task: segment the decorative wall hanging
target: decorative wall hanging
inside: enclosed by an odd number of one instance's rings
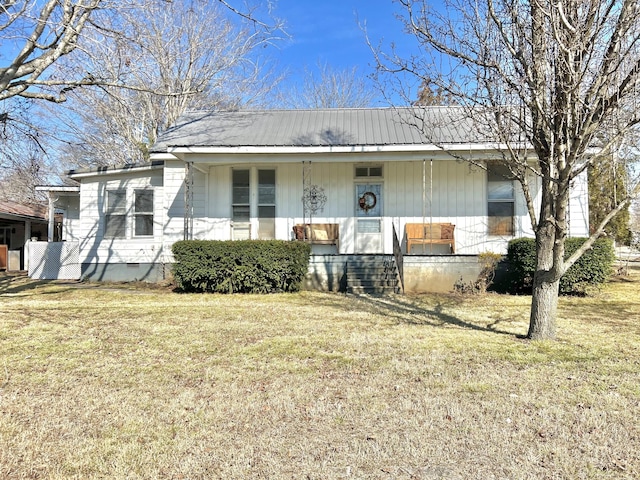
[[[323,210],[327,200],[327,197],[324,192],[323,188],[316,185],[311,185],[304,188],[302,201],[305,211],[313,215]]]
[[[375,194],[371,191],[367,191],[359,198],[358,203],[360,208],[366,212],[376,207],[377,202],[377,198]]]

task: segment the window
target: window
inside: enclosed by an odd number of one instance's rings
[[[258,239],[275,239],[275,213],[276,193],[275,170],[258,170]]]
[[[250,170],[234,170],[232,172],[232,210],[233,232],[233,238],[237,240],[250,238]]]
[[[135,190],[134,193],[135,198],[134,203],[134,236],[153,236],[153,190]]]
[[[357,178],[380,177],[382,177],[382,166],[355,166],[355,177]]]
[[[261,169],[253,168],[251,169],[232,169],[232,239],[237,240],[251,239],[252,223],[254,229],[257,222],[257,232],[253,232],[260,239],[274,239],[276,235],[275,229],[276,207],[276,169]]]
[[[107,198],[105,218],[105,237],[116,238],[124,238],[126,234],[126,190],[111,190],[107,192]]]
[[[488,235],[513,236],[515,232],[514,227],[515,201],[514,198],[514,182],[510,178],[510,173],[507,167],[499,164],[489,163],[487,167],[488,191]]]

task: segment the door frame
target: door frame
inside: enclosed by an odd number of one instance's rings
[[[384,182],[380,179],[367,178],[354,181],[355,204],[354,207],[354,218],[355,222],[354,235],[354,249],[356,254],[379,254],[384,253],[384,224],[383,220],[384,194]],[[360,231],[361,221],[368,220],[377,222],[379,231],[375,232]]]

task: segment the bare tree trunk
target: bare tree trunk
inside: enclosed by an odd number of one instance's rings
[[[527,337],[533,340],[548,340],[555,339],[556,333],[556,322],[561,266],[558,262],[562,262],[564,254],[563,242],[556,242],[557,231],[553,225],[547,223],[536,233],[536,270],[534,275],[529,329]]]
[[[559,279],[555,280],[550,279],[546,272],[536,272],[534,279],[533,291],[530,315],[530,322],[527,337],[532,340],[548,340],[555,339],[559,284]]]

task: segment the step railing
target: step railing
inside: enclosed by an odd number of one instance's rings
[[[395,224],[392,224],[393,230],[393,253],[397,269],[398,269],[398,275],[400,280],[400,284],[402,292],[404,293],[404,286],[403,263],[403,255],[401,245],[396,231]]]

